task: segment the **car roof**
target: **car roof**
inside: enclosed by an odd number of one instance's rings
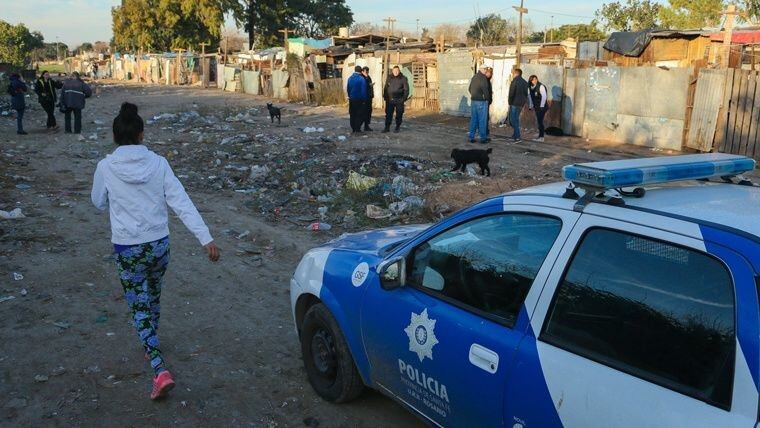
[[[623,197],[625,205],[674,216],[727,226],[760,237],[760,187],[725,183],[690,181],[688,182],[671,183],[659,186],[646,188],[646,194],[641,198]],[[532,187],[509,193],[503,196],[513,196],[526,195],[551,197],[556,201],[550,205],[567,207],[566,203],[558,204],[555,198],[561,198],[568,186],[568,182],[561,182]],[[582,197],[584,191],[577,187],[576,192]],[[612,195],[617,193],[611,189],[607,194]]]

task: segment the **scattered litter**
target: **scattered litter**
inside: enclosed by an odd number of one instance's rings
[[[104,121],[96,119],[97,120],[93,120],[93,123],[97,125],[104,125],[105,123]]]
[[[32,188],[32,186],[28,184],[22,183],[18,184],[15,187],[20,190],[27,190]]]
[[[152,119],[155,123],[155,121],[168,120],[172,120],[177,118],[177,115],[172,113],[162,113],[164,114],[154,115]]]
[[[51,372],[50,376],[59,376],[66,373],[66,369],[62,366],[60,366],[56,368]]]
[[[390,211],[372,204],[368,204],[366,207],[366,217],[373,219],[381,219],[388,218],[392,215]]]
[[[245,142],[250,141],[250,138],[245,134],[239,134],[237,135],[223,138],[220,143],[221,145],[236,144]]]
[[[396,197],[400,198],[406,195],[412,194],[416,191],[417,187],[412,180],[406,177],[400,175],[393,178],[391,187]]]
[[[250,179],[254,181],[265,177],[269,175],[270,169],[265,165],[255,165],[251,167]]]
[[[346,184],[346,187],[351,190],[360,191],[366,191],[373,187],[378,183],[376,178],[365,176],[353,171],[350,171]]]
[[[21,290],[20,293],[22,296],[26,296],[28,293],[28,292],[25,288]]]
[[[115,333],[113,332],[108,332],[107,331],[106,336],[115,336]]]
[[[337,137],[339,141],[344,142],[342,141],[346,141],[346,136],[341,135]]]
[[[397,160],[396,163],[396,167],[399,169],[413,169],[418,171],[422,171],[423,167],[420,163],[412,161],[406,160]]]
[[[54,322],[53,325],[62,329],[68,329],[70,326],[70,324],[71,323],[58,321],[59,322]]]
[[[46,375],[36,375],[34,378],[36,382],[40,383],[48,381],[49,377]]]
[[[5,297],[0,297],[0,303],[11,300],[15,299],[15,296],[3,296]]]
[[[96,365],[92,365],[94,366],[87,367],[87,368],[83,370],[84,374],[98,373],[102,370]]]
[[[247,230],[237,235],[237,239],[242,239],[250,235],[251,234],[250,230]]]
[[[90,140],[97,140],[98,138],[98,137],[97,133],[94,133],[92,134],[88,137]]]
[[[7,211],[0,210],[0,219],[17,219],[23,218],[27,217],[25,216],[20,208],[15,208],[9,212]]]
[[[331,224],[320,222],[315,222],[307,226],[307,230],[316,231],[324,231],[331,230],[332,228]]]
[[[12,278],[16,281],[19,281],[24,279],[24,278],[23,274],[17,272],[13,272],[12,274]]]

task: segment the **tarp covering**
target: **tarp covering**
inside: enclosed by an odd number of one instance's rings
[[[287,70],[272,70],[272,83],[273,97],[275,98],[284,100],[288,98],[288,90],[287,86],[288,82],[289,74]]]
[[[259,94],[259,85],[260,73],[257,71],[243,70],[241,78],[243,87],[243,91],[248,94],[252,94],[255,95]]]
[[[638,57],[644,51],[651,41],[652,37],[652,30],[643,30],[635,32],[613,32],[604,44],[604,49],[626,56]]]

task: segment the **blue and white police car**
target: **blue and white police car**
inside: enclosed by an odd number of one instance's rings
[[[357,397],[366,385],[381,391],[433,424],[442,426],[571,427],[758,427],[760,371],[760,190],[739,175],[755,168],[754,160],[725,153],[575,164],[562,169],[568,182],[535,187],[487,199],[430,226],[406,226],[347,235],[308,252],[298,266],[291,283],[292,305],[309,382],[320,396],[331,402],[345,402]]]

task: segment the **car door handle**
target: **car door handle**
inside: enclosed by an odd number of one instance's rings
[[[499,355],[495,352],[478,344],[473,343],[471,346],[469,352],[469,361],[474,365],[492,374],[497,372],[499,360]]]

